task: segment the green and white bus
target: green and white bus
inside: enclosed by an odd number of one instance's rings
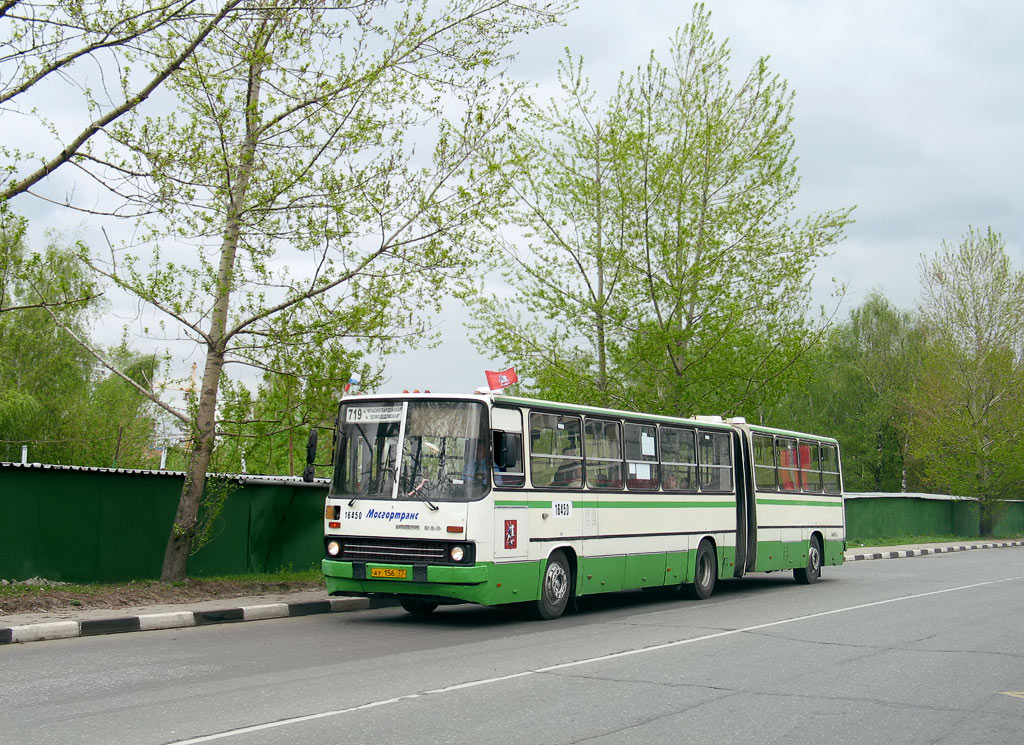
[[[823,565],[842,564],[845,530],[839,446],[835,439],[751,425],[739,419],[667,417],[490,394],[449,395],[415,394],[345,396],[340,406],[333,476],[326,501],[324,574],[330,595],[396,596],[408,612],[425,615],[445,603],[522,604],[538,619],[560,617],[571,597],[636,588],[678,587],[698,599],[710,596],[719,578],[741,577],[748,573],[792,570],[798,582],[815,583]]]

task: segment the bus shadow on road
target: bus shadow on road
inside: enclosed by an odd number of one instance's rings
[[[718,582],[711,598],[702,601],[689,598],[678,588],[647,588],[574,598],[562,620],[585,624],[605,621],[619,615],[676,609],[697,609],[703,605],[726,601],[733,602],[765,593],[777,593],[785,588],[802,589],[793,579],[788,571]],[[408,614],[400,608],[397,601],[389,598],[371,600],[371,607],[386,612],[367,614],[359,622],[376,625],[417,626],[428,628],[484,628],[515,625],[525,629],[544,627],[544,622],[533,621],[524,607],[515,605],[490,607],[467,604],[443,605],[429,615]],[[819,581],[823,584],[829,581],[824,577]]]

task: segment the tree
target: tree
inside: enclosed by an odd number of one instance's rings
[[[832,327],[821,345],[804,359],[786,393],[766,407],[766,419],[777,426],[827,434],[838,438],[842,447],[844,484],[849,491],[907,491],[908,479],[913,483],[917,476],[909,464],[908,436],[910,397],[916,383],[921,347],[919,324],[913,314],[896,308],[881,294],[873,291],[862,304],[851,311],[847,320]]]
[[[25,240],[27,221],[9,209],[9,205],[0,202],[0,313],[34,309],[75,307],[80,308],[88,305],[101,296],[98,287],[66,252],[52,246],[42,253],[33,253],[27,249]]]
[[[979,499],[982,534],[991,535],[1001,511],[1002,500],[1019,496],[1024,480],[1024,435],[1020,426],[1020,413],[1024,404],[1024,315],[1019,311],[1024,303],[1024,272],[1012,268],[1002,237],[990,228],[984,232],[971,228],[957,246],[943,241],[940,253],[933,258],[922,257],[920,268],[922,290],[920,310],[928,338],[921,379],[912,399],[911,441],[913,453],[923,461],[925,476],[934,488]]]
[[[3,283],[0,287],[4,313],[0,314],[0,460],[17,460],[21,445],[29,445],[32,459],[49,463],[104,466],[119,465],[137,467],[147,465],[146,452],[153,442],[155,422],[148,400],[119,380],[98,376],[94,357],[71,337],[89,338],[91,325],[103,306],[79,260],[80,246],[68,246],[54,238],[42,252],[28,254],[24,242],[24,220],[1,225],[0,237],[3,247]],[[151,387],[156,359],[138,355],[123,346],[108,352],[137,384]]]
[[[116,285],[160,311],[166,323],[200,346],[204,361],[194,409],[183,411],[154,396],[154,400],[189,429],[193,447],[161,574],[164,581],[182,579],[196,534],[199,505],[217,434],[219,392],[226,364],[241,363],[272,374],[315,375],[348,353],[354,364],[367,349],[381,353],[428,338],[430,322],[421,310],[434,308],[443,294],[462,282],[474,258],[467,250],[504,189],[500,173],[472,168],[471,156],[489,147],[506,119],[516,88],[501,81],[500,66],[512,36],[556,19],[560,4],[531,5],[493,0],[453,0],[447,4],[363,2],[340,8],[323,3],[262,3],[225,19],[166,85],[177,98],[178,110],[162,118],[134,116],[108,130],[117,147],[91,157],[107,169],[105,178],[143,212],[154,215],[146,224],[145,247],[153,257],[148,263],[117,248],[108,261],[89,264]],[[425,156],[410,144],[413,131],[433,138],[432,154]],[[103,363],[128,381],[112,360]],[[167,261],[173,245],[180,259]]]
[[[71,412],[87,398],[93,360],[52,319],[45,306],[53,296],[49,289],[74,286],[78,266],[74,252],[51,244],[37,262],[26,256],[19,236],[17,244],[5,241],[9,250],[7,266],[15,271],[7,274],[4,284],[4,313],[0,313],[0,439],[3,443],[3,460],[17,460],[21,444],[31,444],[33,458],[57,463],[69,462],[70,445],[75,433],[70,431]],[[87,335],[90,309],[85,303],[57,306],[62,324]],[[26,265],[32,262],[37,270],[45,265],[47,272],[31,272]]]
[[[310,429],[317,427],[333,428],[343,390],[337,385],[354,371],[360,372],[362,386],[371,391],[379,382],[381,376],[360,360],[359,355],[342,352],[325,360],[304,376],[267,372],[254,392],[240,382],[224,379],[219,427],[220,437],[212,459],[212,469],[219,472],[252,472],[293,475],[302,474],[305,463],[305,448]]]
[[[196,0],[83,0],[79,2],[35,2],[31,0],[0,0],[0,22],[6,34],[0,44],[0,111],[35,119],[33,131],[47,130],[54,136],[53,152],[40,156],[0,144],[0,154],[6,162],[0,168],[4,182],[0,187],[0,205],[29,190],[66,162],[85,167],[89,160],[82,150],[97,134],[140,105],[174,74],[218,25],[243,4],[243,0],[224,0],[210,8]],[[80,99],[87,120],[66,131],[40,113],[35,101],[54,94],[53,86],[59,81],[72,83],[59,94]],[[100,89],[88,82],[88,72],[75,73],[92,63],[99,74]],[[132,71],[132,62],[147,65],[151,73],[140,78]],[[159,36],[163,43],[158,46],[151,42]]]
[[[629,246],[632,199],[622,193],[634,175],[630,162],[632,152],[625,111],[618,96],[605,110],[595,104],[593,91],[582,73],[582,62],[567,56],[558,72],[565,102],[552,102],[548,108],[528,107],[526,123],[508,149],[517,201],[510,211],[511,221],[524,229],[528,250],[520,252],[509,242],[505,247],[511,262],[505,269],[506,280],[517,294],[507,303],[481,295],[474,298],[481,347],[494,349],[528,370],[537,388],[553,399],[611,405],[622,393],[610,376],[615,332],[624,323],[622,294]],[[517,308],[536,309],[524,318]]]
[[[475,316],[484,346],[521,365],[539,394],[676,414],[719,412],[748,413],[787,381],[795,360],[818,341],[824,326],[807,321],[810,272],[816,262],[841,235],[851,211],[840,210],[800,219],[793,218],[798,187],[791,129],[792,94],[761,58],[737,88],[729,80],[727,47],[712,38],[709,12],[697,4],[691,22],[674,36],[667,65],[654,58],[630,77],[622,77],[609,104],[596,107],[579,63],[570,58],[561,68],[563,97],[545,109],[535,108],[507,161],[519,200],[510,218],[524,230],[525,250],[508,249],[510,301],[479,300]],[[515,306],[531,309],[524,317]]]

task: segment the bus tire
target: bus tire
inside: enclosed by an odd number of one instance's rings
[[[572,576],[568,562],[563,551],[557,550],[550,555],[546,565],[541,585],[539,598],[527,607],[530,616],[536,620],[552,620],[561,616],[567,607],[572,588]]]
[[[808,555],[807,566],[802,568],[796,568],[793,570],[794,578],[799,584],[813,584],[818,580],[821,574],[822,564],[822,551],[820,540],[817,535],[813,535],[810,540]]]
[[[709,540],[704,539],[698,544],[694,572],[694,582],[684,586],[684,592],[689,598],[702,600],[710,598],[717,580],[717,563],[714,548]]]
[[[426,616],[432,613],[438,606],[437,602],[413,596],[403,596],[398,599],[402,608],[408,613],[419,616]]]

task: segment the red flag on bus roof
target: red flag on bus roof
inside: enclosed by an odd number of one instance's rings
[[[517,383],[519,379],[513,367],[506,370],[498,372],[485,370],[485,374],[487,378],[488,386],[491,391],[500,390]]]

